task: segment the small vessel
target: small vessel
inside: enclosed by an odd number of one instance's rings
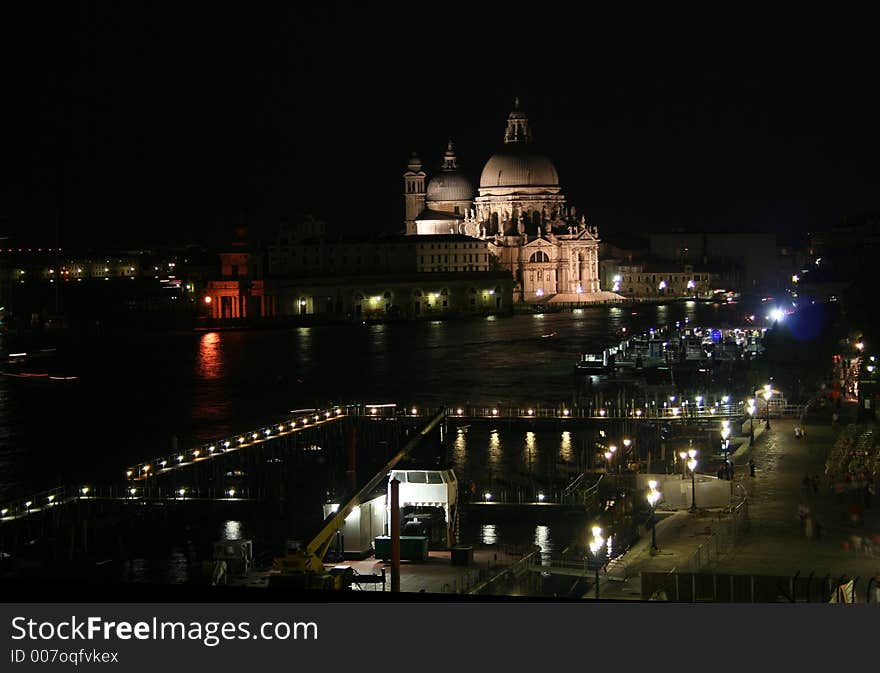
[[[548,338],[553,337],[557,335],[557,332],[554,331],[546,334],[542,334],[541,337],[542,338]]]
[[[608,372],[610,367],[607,352],[600,353],[585,353],[581,355],[581,359],[576,363],[575,367],[576,373],[587,374],[603,374]]]

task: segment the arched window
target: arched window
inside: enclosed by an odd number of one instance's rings
[[[539,263],[545,263],[550,261],[549,256],[545,252],[541,251],[537,251],[531,255],[529,261]]]

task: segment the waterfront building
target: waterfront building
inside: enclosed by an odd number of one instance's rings
[[[693,298],[711,298],[715,290],[723,288],[723,277],[721,273],[707,268],[689,264],[677,265],[670,263],[639,262],[611,259],[600,262],[602,288],[632,299],[657,299],[665,297],[676,298],[688,297]]]
[[[476,190],[459,169],[454,145],[449,141],[439,172],[429,179],[418,156],[414,153],[404,173],[405,231],[408,236],[417,237],[445,234],[462,234],[485,242],[487,249],[515,281],[514,295],[517,302],[568,303],[617,300],[621,297],[601,289],[598,268],[598,228],[587,224],[586,217],[567,204],[554,163],[535,148],[529,119],[517,100],[508,118],[502,147],[485,162]]]
[[[724,282],[731,289],[749,293],[759,293],[778,289],[786,286],[791,276],[790,261],[781,259],[775,233],[771,232],[666,232],[648,234],[649,247],[648,252],[650,258],[680,265],[699,265],[716,270],[725,275]]]
[[[415,238],[401,235],[373,238],[328,238],[322,223],[308,219],[297,225],[283,224],[275,241],[268,246],[266,273],[261,262],[263,255],[240,241],[222,254],[221,277],[209,283],[204,296],[205,315],[214,319],[239,319],[320,316],[327,319],[421,318],[506,312],[512,309],[512,278],[495,267],[488,241],[460,234],[428,234]]]

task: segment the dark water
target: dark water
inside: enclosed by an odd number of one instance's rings
[[[459,404],[470,402],[535,404],[571,401],[573,390],[572,367],[581,352],[611,345],[622,326],[630,332],[685,319],[717,323],[720,319],[737,320],[740,311],[691,302],[660,306],[646,306],[634,311],[611,306],[571,313],[528,315],[462,321],[403,323],[363,326],[308,327],[284,330],[132,335],[82,339],[58,339],[51,365],[55,373],[81,377],[78,384],[68,387],[5,385],[0,386],[0,498],[113,473],[129,463],[170,450],[173,436],[184,446],[241,430],[294,409],[325,402],[382,401]]]
[[[470,402],[535,404],[571,401],[574,388],[573,366],[581,353],[611,345],[622,326],[630,333],[686,319],[697,324],[741,323],[742,309],[689,302],[632,309],[602,306],[569,313],[493,317],[468,321],[397,323],[380,325],[307,327],[282,330],[132,335],[58,339],[51,365],[55,373],[81,377],[75,386],[59,388],[0,384],[0,502],[62,483],[98,483],[118,474],[127,464],[171,450],[173,436],[181,448],[250,427],[295,409],[326,402],[363,401],[458,405]],[[575,434],[550,431],[531,432],[476,426],[454,437],[451,456],[463,481],[478,480],[481,489],[498,479],[542,489],[565,477],[584,439]],[[549,522],[530,523],[523,529],[510,523],[481,522],[471,533],[485,541],[507,538],[509,533],[545,541],[542,547],[557,548],[571,537],[571,525],[553,527]]]

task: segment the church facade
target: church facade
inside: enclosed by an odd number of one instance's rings
[[[518,100],[508,118],[502,146],[484,165],[477,190],[459,169],[453,143],[449,141],[440,170],[429,179],[418,156],[414,154],[404,174],[405,226],[407,235],[462,234],[483,240],[500,265],[511,273],[515,282],[514,298],[523,302],[573,303],[621,299],[618,295],[600,289],[597,227],[587,225],[585,218],[566,202],[554,163],[534,148],[528,117],[520,108]]]

